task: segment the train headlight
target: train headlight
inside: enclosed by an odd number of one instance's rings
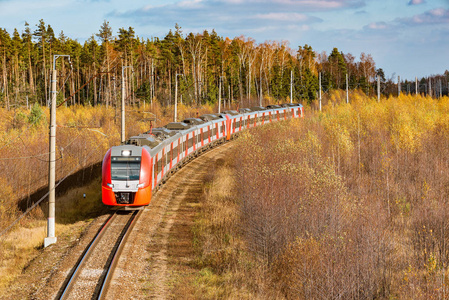
[[[132,151],[130,150],[122,150],[121,153],[122,156],[130,156],[132,153]]]
[[[143,183],[141,183],[136,186],[139,188],[143,188],[145,184]]]
[[[115,187],[114,186],[113,184],[109,183],[107,183],[107,186],[111,188]]]

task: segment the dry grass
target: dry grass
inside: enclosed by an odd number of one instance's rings
[[[194,243],[198,257],[197,264],[200,270],[194,283],[195,296],[199,299],[254,299],[279,298],[271,290],[264,280],[266,271],[249,250],[242,232],[239,200],[235,197],[236,173],[232,155],[214,169],[210,170],[210,175],[205,185],[205,192],[202,202],[202,211],[196,222],[194,233],[195,238]]]
[[[342,94],[330,95],[323,113],[308,111],[305,119],[265,126],[242,134],[232,164],[239,168],[230,168],[233,187],[230,191],[235,196],[224,196],[222,170],[210,181],[202,218],[198,224],[197,233],[203,271],[199,279],[200,288],[208,298],[233,298],[242,297],[320,299],[334,298],[355,299],[377,298],[408,299],[446,299],[449,291],[448,269],[449,255],[449,187],[449,98],[433,99],[427,97],[403,95],[378,102],[359,93],[354,93],[350,105],[346,105]]]
[[[43,241],[47,234],[46,229],[47,224],[42,213],[35,212],[33,217],[22,222],[23,226],[18,226],[8,234],[0,243],[0,295],[3,294],[2,289],[7,288],[8,284],[12,282],[21,274],[23,269],[35,258],[39,255],[43,246]],[[101,183],[99,177],[94,182],[89,185],[83,187],[75,188],[65,195],[57,198],[56,211],[56,237],[66,235],[71,236],[74,241],[81,235],[83,229],[96,217],[108,211],[101,203]],[[39,207],[36,211],[41,211]]]

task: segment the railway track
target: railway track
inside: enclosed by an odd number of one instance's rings
[[[100,228],[90,243],[86,248],[78,260],[76,264],[69,273],[62,286],[59,290],[55,299],[105,299],[115,270],[120,256],[128,237],[137,221],[142,214],[143,210],[131,211],[118,211],[110,215]],[[203,150],[200,155],[225,145],[220,143],[212,147]],[[155,190],[155,194],[164,184],[176,171],[173,171]],[[197,157],[193,155],[185,164],[189,163]]]
[[[128,212],[118,211],[110,215],[81,256],[60,289],[56,299],[105,299],[106,294],[120,254],[133,227],[138,219],[141,215],[143,210]]]

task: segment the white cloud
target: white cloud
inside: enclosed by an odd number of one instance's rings
[[[310,19],[307,15],[298,13],[270,13],[266,14],[255,14],[254,19],[268,20],[272,21],[293,22],[304,22],[310,20]]]
[[[384,22],[373,22],[375,23],[371,23],[367,25],[368,30],[369,29],[378,30],[382,30],[387,29],[387,24]]]
[[[409,5],[417,5],[426,3],[426,1],[424,0],[410,0],[408,4]]]
[[[413,25],[414,26],[432,25],[445,24],[449,24],[449,9],[441,8],[436,8],[414,16],[407,18],[399,18],[395,20],[397,23],[409,26]]]

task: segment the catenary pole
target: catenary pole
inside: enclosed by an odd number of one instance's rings
[[[379,103],[380,101],[380,77],[381,76],[377,75],[377,99]]]
[[[290,103],[293,103],[293,70],[291,70],[290,86]]]
[[[176,75],[178,75],[176,72],[175,79],[175,96],[174,113],[174,122],[177,122],[177,104],[178,100],[177,102],[178,90],[178,76]]]
[[[50,115],[49,151],[49,204],[48,208],[47,231],[47,236],[44,240],[44,247],[47,247],[52,244],[56,243],[57,239],[55,233],[55,183],[56,175],[55,177],[56,163],[56,124],[57,80],[56,60],[60,57],[68,57],[70,62],[70,55],[54,55],[53,64],[52,76],[51,81],[51,92]]]
[[[218,113],[221,113],[221,96],[222,92],[221,94],[222,86],[222,80],[223,76],[220,76],[219,79],[219,90],[218,94],[219,102]]]
[[[125,85],[124,70],[127,68],[132,68],[132,66],[122,66],[122,75],[121,98],[121,143],[124,144],[125,142],[126,137],[125,132]]]
[[[348,89],[349,91],[348,86],[348,75],[346,72],[346,103],[349,103],[349,94]]]
[[[176,73],[175,78],[175,97],[174,114],[174,122],[177,122],[177,109],[178,87],[178,76],[183,75],[183,74]],[[181,98],[181,105],[182,103],[182,96]]]
[[[419,93],[418,80],[416,76],[415,78],[415,94],[418,95]]]
[[[322,104],[321,102],[322,100],[322,94],[321,79],[321,71],[319,74],[319,109],[321,113]]]

